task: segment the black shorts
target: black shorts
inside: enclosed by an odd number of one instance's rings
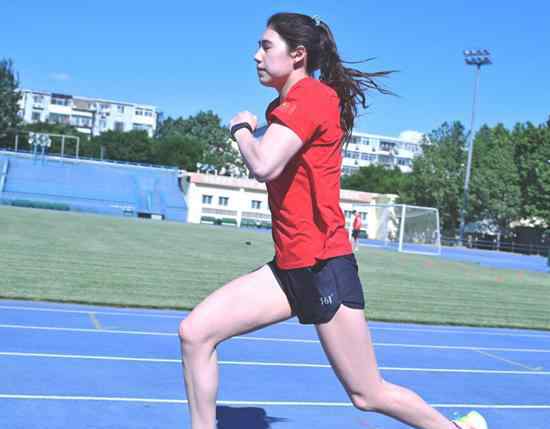
[[[358,266],[354,255],[350,254],[321,261],[311,267],[286,270],[278,269],[274,260],[268,263],[278,282],[286,295],[294,315],[298,317],[300,324],[320,324],[329,322],[336,313],[341,304],[354,309],[365,309],[363,290],[358,274]]]
[[[360,237],[359,236],[361,230],[359,229],[353,229],[352,232],[352,238],[356,239]]]

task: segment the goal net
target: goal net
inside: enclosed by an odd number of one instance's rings
[[[371,205],[355,204],[352,209],[359,212],[363,221],[362,231],[363,230],[369,245],[390,248],[403,252],[433,255],[440,255],[441,249],[439,219],[439,214],[436,208],[405,205]]]

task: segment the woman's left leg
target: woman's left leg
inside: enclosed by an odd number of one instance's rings
[[[415,393],[410,390],[390,383],[383,380],[379,372],[369,330],[365,319],[363,310],[350,308],[342,304],[333,318],[329,323],[315,325],[324,350],[338,378],[344,387],[353,403],[357,408],[366,411],[375,411],[397,419],[418,429],[456,429],[455,425],[448,419],[428,404]]]

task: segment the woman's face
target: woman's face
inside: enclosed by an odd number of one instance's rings
[[[288,51],[288,47],[285,41],[281,38],[279,34],[269,27],[264,32],[259,42],[259,46],[254,58],[256,62],[257,66],[258,77],[261,84],[269,87],[282,88],[291,73],[294,69],[294,60],[292,56]]]

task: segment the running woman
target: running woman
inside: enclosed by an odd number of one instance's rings
[[[217,290],[200,303],[179,326],[185,383],[193,429],[214,429],[216,425],[216,401],[219,380],[216,347],[221,341],[297,316],[301,324],[314,324],[323,348],[334,371],[355,406],[361,410],[379,412],[420,429],[486,429],[485,421],[478,413],[471,413],[458,421],[451,421],[429,405],[412,391],[385,381],[379,372],[364,311],[365,304],[357,266],[345,226],[345,219],[339,204],[342,143],[351,135],[358,104],[365,106],[367,88],[385,92],[373,79],[388,72],[366,73],[343,66],[330,28],[317,17],[291,13],[278,13],[269,18],[254,58],[260,84],[276,89],[278,96],[267,108],[268,129],[260,140],[253,136],[258,119],[249,112],[240,112],[230,122],[231,132],[249,169],[259,181],[266,183],[272,217],[272,231],[275,249],[275,259],[257,270],[236,279]],[[319,80],[313,76],[319,69]]]
[[[354,252],[358,250],[358,241],[361,230],[362,224],[361,214],[358,212],[354,210],[353,213],[354,216],[352,224],[352,232],[353,246],[353,250]]]

